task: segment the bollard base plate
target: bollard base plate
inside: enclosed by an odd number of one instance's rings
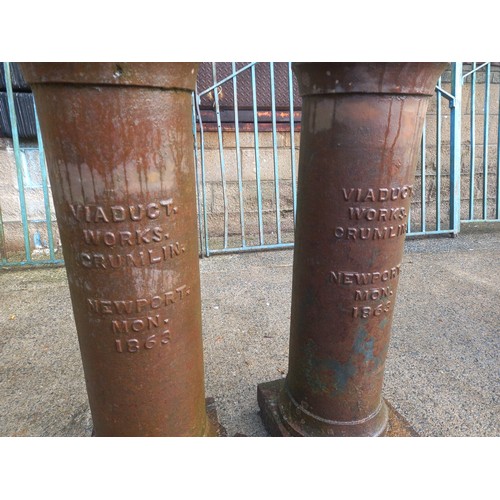
[[[285,379],[280,379],[270,382],[263,383],[258,385],[258,402],[260,409],[260,413],[264,426],[269,434],[274,437],[291,437],[292,435],[282,420],[278,411],[278,404],[280,393],[284,386]],[[391,404],[384,400],[388,409],[388,428],[384,435],[386,437],[417,437],[419,436],[406,420]]]

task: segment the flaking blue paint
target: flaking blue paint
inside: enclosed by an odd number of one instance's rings
[[[380,364],[380,359],[374,355],[374,339],[369,334],[365,327],[361,325],[358,329],[356,337],[353,344],[352,355],[346,363],[341,363],[335,359],[329,359],[319,358],[317,355],[318,348],[312,339],[309,339],[305,349],[306,364],[304,372],[308,384],[314,392],[327,393],[343,392],[346,388],[350,379],[356,375],[358,363],[354,360],[360,355],[364,357],[364,364],[373,363],[375,370]]]
[[[357,335],[354,342],[353,351],[354,354],[360,354],[364,356],[366,362],[376,360],[373,353],[374,343],[373,337],[369,338],[369,335],[366,329],[361,325],[360,325],[357,331]]]

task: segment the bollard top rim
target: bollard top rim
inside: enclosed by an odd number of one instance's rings
[[[59,62],[26,62],[19,64],[24,77],[28,84],[65,84],[151,87],[168,90],[177,90],[194,91],[199,63],[190,62]]]
[[[311,62],[293,62],[292,67],[297,79],[301,97],[311,95],[365,93],[384,94],[433,95],[438,78],[450,64],[445,62]]]

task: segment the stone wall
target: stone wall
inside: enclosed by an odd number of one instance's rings
[[[0,229],[0,258],[8,258],[14,261],[25,259],[24,246],[24,238],[21,207],[14,151],[11,139],[0,138],[0,199],[1,219],[3,223],[3,235]],[[37,145],[33,143],[23,144],[23,150],[21,154],[26,208],[26,216],[28,220],[28,232],[33,259],[47,258],[48,250],[48,239],[42,179]],[[61,259],[61,253],[57,225],[49,186],[49,200],[53,230],[54,246],[57,256]]]
[[[425,231],[437,230],[436,216],[438,153],[440,148],[440,207],[440,229],[450,228],[450,104],[444,97],[440,97],[441,119],[441,141],[437,141],[437,118],[438,99],[433,97],[430,101],[426,120],[425,145],[425,189],[424,196],[426,213]],[[209,233],[217,248],[221,243],[220,238],[224,233],[224,203],[218,135],[216,131],[204,131],[204,144],[207,216]],[[253,132],[240,132],[241,164],[243,192],[242,196],[245,218],[245,229],[248,244],[258,244],[258,220],[254,136]],[[259,153],[262,199],[263,223],[266,243],[276,243],[276,202],[274,176],[274,156],[271,132],[259,132]],[[237,161],[234,131],[223,131],[223,145],[226,186],[228,230],[230,244],[241,242],[240,203],[237,175]],[[291,173],[291,141],[290,132],[279,132],[277,142],[281,223],[283,241],[293,241],[293,205]],[[490,97],[487,157],[488,171],[488,208],[487,219],[495,217],[497,175],[499,88],[500,81],[498,67],[493,67]],[[464,84],[462,101],[461,220],[469,217],[471,146],[471,84]],[[482,218],[483,191],[484,119],[484,80],[479,73],[476,87],[475,134],[475,173],[474,178],[475,190],[474,217]],[[422,232],[422,182],[421,157],[419,155],[412,203],[411,228],[413,232]],[[300,147],[300,133],[296,131],[294,135],[296,166],[298,171]],[[450,93],[451,87],[449,75],[444,75],[441,87]]]
[[[240,202],[243,206],[247,246],[259,243],[259,230],[254,139],[253,132],[240,131],[242,189],[240,197],[235,131],[223,131],[223,148],[225,172],[225,195],[227,200],[228,240],[230,246],[239,246],[241,242]],[[3,241],[0,234],[0,256],[22,251],[24,247],[16,169],[12,141],[0,138],[0,206],[2,213],[4,234]],[[221,246],[224,233],[224,192],[222,180],[218,132],[204,130],[205,187],[208,227],[212,248]],[[261,182],[262,216],[265,243],[276,243],[276,189],[274,179],[274,157],[272,132],[259,132],[259,157]],[[291,132],[277,132],[277,154],[282,242],[293,242],[293,197],[291,167]],[[436,229],[437,152],[438,148],[436,115],[437,99],[432,97],[427,116],[425,157],[426,169],[425,198],[427,231]],[[500,75],[498,66],[493,66],[491,79],[487,157],[488,171],[488,218],[495,217],[497,174],[499,91]],[[484,73],[478,73],[476,90],[475,131],[475,193],[474,218],[483,218],[484,95]],[[28,218],[33,221],[45,220],[44,202],[36,144],[25,144],[25,192]],[[462,112],[461,217],[464,221],[469,216],[471,147],[471,88],[469,82],[463,86]],[[441,229],[449,228],[450,144],[450,110],[448,100],[441,98],[441,224]],[[411,231],[421,231],[421,166],[419,160],[412,204]],[[37,241],[46,248],[48,235],[45,222],[30,222],[29,231],[31,246]],[[298,171],[300,147],[300,132],[294,132],[295,162]],[[55,247],[59,246],[57,227],[50,198]],[[442,85],[446,91],[450,91],[450,76],[445,74]],[[200,167],[200,153],[198,149],[198,167]],[[37,249],[39,254],[43,254],[43,249]],[[201,197],[202,189],[201,182],[199,186]]]

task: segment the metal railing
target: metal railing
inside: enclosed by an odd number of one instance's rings
[[[203,255],[293,247],[293,225],[283,232],[283,214],[293,213],[295,223],[297,162],[296,155],[296,128],[294,106],[292,63],[288,63],[288,80],[289,100],[287,132],[277,131],[274,92],[274,63],[249,63],[238,69],[232,62],[233,73],[217,80],[218,63],[212,63],[212,83],[206,88],[197,90],[194,130],[198,130],[199,138],[196,143],[200,190],[203,194],[200,206],[203,215],[200,241]],[[489,101],[490,89],[491,63],[472,63],[472,71],[464,72],[463,63],[455,62],[439,80],[436,89],[436,95],[427,115],[417,170],[416,182],[419,186],[411,206],[407,232],[408,237],[442,235],[458,235],[461,221],[499,220],[498,155],[498,136],[495,143],[488,142],[488,134],[491,129]],[[488,195],[482,197],[484,218],[474,218],[474,184],[477,174],[472,160],[470,173],[463,169],[464,152],[469,145],[462,138],[463,121],[469,110],[462,106],[462,93],[467,86],[468,99],[474,107],[474,91],[470,99],[467,78],[482,69],[486,72],[483,138],[483,192],[487,193],[491,177],[496,183],[496,194],[490,197],[490,202],[495,204],[496,214],[488,207]],[[250,188],[248,173],[242,175],[242,150],[248,163],[248,149],[241,146],[239,116],[242,112],[238,106],[237,95],[240,80],[247,73],[251,74],[253,126],[244,133],[253,137],[253,175],[255,187],[252,195],[247,195]],[[264,108],[256,101],[256,89],[259,85],[255,77],[257,65],[268,65],[272,98],[270,108],[271,124],[266,151],[262,146],[261,117]],[[213,92],[213,105],[216,118],[216,129],[211,125],[207,131],[200,108],[203,97]],[[222,112],[219,95],[234,93],[232,105],[233,124],[221,123]],[[280,195],[288,181],[291,185],[292,196],[287,202],[283,201]],[[231,169],[236,172],[239,198],[227,195],[235,181]],[[272,175],[263,180],[262,163],[273,163]],[[286,147],[290,156],[285,160],[284,148],[278,148],[284,134],[290,134]],[[496,151],[496,174],[492,171],[489,148]],[[243,193],[255,200],[254,207],[244,207]],[[471,183],[469,197],[462,190],[464,181]],[[257,218],[258,223],[249,228],[249,217]],[[211,143],[211,156],[207,158],[207,143]],[[219,203],[214,202],[217,190],[221,192]],[[474,155],[474,143],[471,138],[471,159]],[[228,159],[232,154],[236,160],[230,166]],[[235,224],[235,215],[239,210],[239,224]],[[465,211],[468,206],[471,215],[467,218]],[[284,178],[281,173],[286,171],[291,173]],[[477,120],[472,110],[471,119]],[[235,141],[225,140],[234,136]]]
[[[494,111],[494,104],[491,100],[491,91],[492,87],[491,76],[491,63],[483,63],[478,65],[474,62],[470,71],[463,74],[462,79],[463,85],[469,79],[470,83],[470,131],[469,180],[468,185],[469,202],[462,220],[466,222],[473,222],[499,220],[500,216],[500,123],[500,93],[496,85],[496,90],[499,95],[497,99],[496,136],[496,145],[492,143],[496,152],[490,152],[490,140],[492,107]],[[484,95],[482,103],[482,127],[478,128],[483,141],[480,162],[476,158],[477,145],[478,99],[477,95],[478,79],[482,75],[484,79]],[[478,187],[476,181],[482,177],[482,181]],[[490,185],[489,179],[493,179],[494,184]]]
[[[193,93],[192,112],[198,203],[199,240],[201,255],[286,248],[293,247],[293,233],[296,217],[300,116],[296,86],[290,63],[233,63],[228,74],[218,79],[219,65],[213,62],[210,69],[211,83]],[[466,65],[456,62],[438,82],[435,96],[426,118],[417,170],[415,195],[408,220],[408,236],[457,235],[462,223],[500,220],[500,162],[499,154],[500,132],[500,70],[491,63],[471,63]],[[3,63],[17,184],[20,229],[24,247],[21,253],[6,252],[6,243],[11,235],[13,222],[2,219],[4,193],[0,193],[0,267],[33,265],[60,264],[64,261],[58,244],[43,145],[35,112],[37,145],[20,143],[9,62]],[[39,184],[31,184],[25,160],[33,151],[38,153]],[[43,210],[35,218],[29,208],[30,193],[36,189],[43,201]],[[278,75],[281,100],[277,102]],[[207,101],[212,103],[208,120]]]
[[[50,207],[49,183],[44,151],[36,109],[35,114],[37,142],[37,147],[21,145],[20,141],[14,99],[10,63],[6,62],[3,65],[11,130],[16,172],[18,196],[20,208],[20,219],[24,244],[24,257],[13,252],[13,258],[9,258],[6,248],[6,230],[1,208],[2,203],[2,193],[0,193],[0,248],[1,252],[0,263],[1,267],[46,265],[51,264],[62,264],[63,260],[60,250],[56,247],[53,226],[55,219]],[[43,218],[33,218],[28,216],[28,207],[26,197],[27,190],[32,190],[33,186],[26,186],[27,171],[26,164],[23,160],[27,152],[37,148],[39,160],[37,164],[41,178],[41,187],[43,195],[44,214]],[[41,234],[38,228],[43,225],[47,236],[45,246],[42,242]],[[60,257],[56,256],[56,252],[59,252]]]
[[[215,62],[212,66],[213,85],[196,93],[196,120],[193,125],[195,132],[198,128],[200,140],[195,142],[197,168],[200,172],[202,200],[201,206],[203,230],[202,248],[205,255],[230,252],[239,252],[292,247],[294,241],[283,241],[280,187],[280,175],[278,149],[277,116],[275,93],[274,63],[269,63],[271,137],[272,163],[274,204],[273,213],[274,225],[271,238],[265,231],[263,201],[263,181],[261,175],[261,134],[259,130],[259,109],[257,101],[257,90],[256,65],[265,63],[250,63],[237,70],[234,61],[232,67],[233,72],[230,76],[217,81],[217,67]],[[218,145],[221,192],[223,203],[221,235],[222,241],[221,248],[212,248],[209,223],[207,185],[204,124],[200,110],[200,99],[213,91],[216,120],[216,130]],[[248,216],[245,212],[244,188],[238,98],[238,76],[244,72],[249,72],[251,79],[253,124],[252,122],[255,194],[256,228],[252,235],[253,244],[249,244],[249,235],[248,228],[245,224]],[[239,226],[239,234],[230,241],[229,230],[230,203],[228,197],[228,179],[223,134],[228,133],[223,130],[219,97],[219,90],[223,84],[230,84],[232,88],[234,120],[232,125],[235,143],[235,163],[234,167],[238,192],[237,203]],[[293,78],[290,62],[288,66],[289,125],[290,155],[290,181],[293,202],[291,208],[295,222],[296,202],[296,173]]]

